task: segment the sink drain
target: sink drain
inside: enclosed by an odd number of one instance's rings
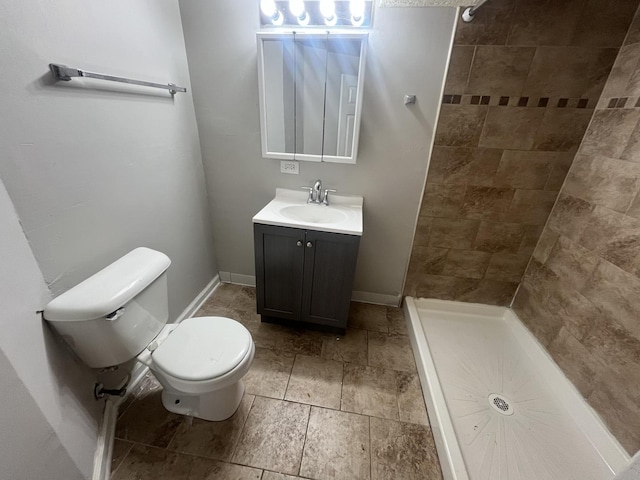
[[[499,413],[503,415],[513,415],[514,411],[510,401],[503,395],[499,394],[492,394],[488,396],[488,401],[491,407]]]

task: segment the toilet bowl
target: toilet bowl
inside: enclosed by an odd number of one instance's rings
[[[154,340],[136,359],[148,366],[163,388],[162,401],[165,408],[175,413],[192,416],[212,421],[219,421],[230,417],[237,409],[242,399],[244,388],[241,378],[249,371],[255,352],[255,346],[247,329],[237,321],[224,317],[197,317],[187,319],[179,324],[166,326],[157,337],[165,339],[158,341]]]
[[[254,356],[255,348],[250,332],[240,323],[229,318],[212,316],[188,318],[180,323],[167,325],[168,315],[167,269],[172,261],[163,253],[140,246],[50,302],[44,309],[43,315],[68,343],[78,356],[91,368],[103,368],[116,366],[135,358],[148,366],[163,387],[162,402],[168,411],[216,421],[230,417],[240,404],[244,390],[242,378],[249,370]]]

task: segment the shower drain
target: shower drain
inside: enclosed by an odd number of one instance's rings
[[[514,411],[510,401],[504,396],[500,394],[490,394],[488,397],[488,401],[491,407],[499,413],[503,415],[513,415]]]

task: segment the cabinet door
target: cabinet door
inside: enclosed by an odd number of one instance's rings
[[[305,244],[304,277],[305,288],[303,292],[302,314],[305,321],[344,328],[347,322],[360,237],[356,236],[312,231],[307,231]]]
[[[300,320],[305,249],[304,247],[305,231],[297,229],[254,224],[254,237],[256,268],[256,287],[258,314],[292,320]]]

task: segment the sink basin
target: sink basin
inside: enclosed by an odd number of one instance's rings
[[[280,209],[279,213],[285,217],[295,221],[306,222],[317,224],[337,223],[346,220],[347,216],[343,211],[325,206],[310,204],[304,205],[296,205],[286,206]]]
[[[276,188],[276,197],[254,216],[252,221],[259,224],[288,227],[361,236],[363,232],[362,210],[363,204],[363,196],[347,195],[339,193],[333,193],[329,198],[330,205],[307,204],[308,192],[283,188]]]

